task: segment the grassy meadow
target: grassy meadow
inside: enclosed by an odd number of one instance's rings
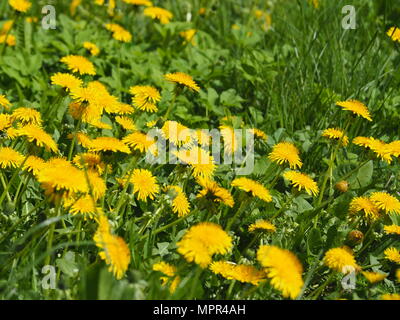
[[[107,0],[50,1],[4,0],[0,2],[0,299],[142,299],[361,300],[400,300],[400,5],[394,0]],[[249,147],[252,152],[239,162],[222,161]],[[168,152],[165,161],[151,161],[162,153],[158,145],[164,140]],[[251,158],[251,172],[238,174]],[[347,5],[353,6],[355,15],[341,10]],[[346,21],[355,21],[355,28],[346,28]],[[215,138],[207,129],[219,133]],[[255,138],[247,141],[246,133]]]

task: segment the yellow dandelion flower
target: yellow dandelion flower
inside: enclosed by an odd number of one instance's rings
[[[375,272],[363,271],[362,273],[367,280],[372,284],[378,283],[379,282],[383,280],[387,277],[387,274],[386,274],[379,272]]]
[[[46,161],[41,158],[34,156],[30,155],[32,156],[28,156],[23,166],[23,170],[25,170],[34,174],[35,175],[37,175],[41,169],[42,170],[46,165]]]
[[[82,56],[72,55],[71,55],[63,57],[60,61],[67,65],[68,69],[75,73],[78,73],[82,75],[86,74],[91,75],[96,75],[96,73],[94,65],[86,58]]]
[[[73,17],[76,13],[76,10],[79,5],[81,4],[82,0],[72,0],[70,6],[70,13]]]
[[[152,2],[148,0],[123,0],[125,3],[134,5],[139,6],[141,5],[146,6],[152,6]]]
[[[161,129],[162,133],[165,138],[165,139],[169,140],[176,145],[179,146],[186,144],[192,141],[192,130],[181,124],[179,122],[173,121],[167,120],[169,121],[166,121]]]
[[[298,259],[293,253],[288,250],[282,249],[276,246],[262,245],[257,252],[257,259],[265,269],[265,273],[270,280],[273,287],[281,292],[284,297],[289,297],[294,300],[299,294],[304,283],[302,277],[303,268],[300,261]]]
[[[394,247],[390,247],[384,250],[384,252],[385,258],[389,260],[390,261],[394,262],[398,264],[400,264],[400,251]]]
[[[268,139],[268,136],[261,130],[254,128],[250,129],[248,129],[255,137],[265,141]]]
[[[51,80],[52,84],[60,86],[64,88],[67,92],[74,88],[80,87],[82,84],[82,80],[81,80],[70,74],[66,73],[55,73],[51,78]]]
[[[40,126],[42,123],[41,113],[34,109],[30,108],[21,107],[14,110],[11,116],[12,117],[12,121],[16,121],[15,120],[19,121],[24,125],[26,125],[31,124]]]
[[[379,209],[368,197],[357,197],[352,199],[350,203],[349,208],[350,213],[353,213],[362,212],[367,220],[375,221],[380,218]]]
[[[327,128],[329,129],[324,130],[322,134],[322,136],[330,139],[341,141],[341,143],[343,146],[347,146],[349,141],[348,137],[345,135],[344,134],[343,130],[339,129],[331,128]]]
[[[392,27],[387,31],[387,35],[394,41],[396,41],[400,42],[400,29],[397,27]]]
[[[359,268],[355,260],[353,253],[350,248],[345,246],[338,248],[333,248],[329,250],[325,253],[324,260],[324,264],[330,268],[338,272],[347,273],[353,270],[358,270]]]
[[[113,23],[110,23],[105,25],[106,29],[112,32],[112,35],[115,40],[128,43],[129,42],[132,40],[132,36],[130,32],[121,26],[117,24]]]
[[[235,280],[239,281],[243,283],[250,283],[254,285],[258,285],[258,284],[266,279],[266,275],[265,272],[261,271],[250,265],[238,264],[233,263],[228,261],[218,261],[212,263],[209,268],[214,274],[218,274],[225,278],[229,280]]]
[[[40,127],[36,125],[30,124],[23,127],[18,130],[18,135],[21,136],[25,136],[29,142],[35,142],[36,145],[40,147],[44,147],[48,150],[52,151],[53,152],[57,152],[58,148],[56,143],[51,136],[47,133]]]
[[[188,88],[195,91],[199,92],[200,88],[193,79],[190,75],[181,72],[177,72],[175,73],[171,73],[164,75],[165,79],[169,81]]]
[[[59,157],[54,159],[50,159],[46,164],[37,174],[37,179],[38,181],[46,191],[46,195],[51,195],[58,191],[65,192],[68,196],[72,193],[88,193],[87,184],[84,172],[75,167],[68,161]]]
[[[232,208],[234,205],[234,200],[230,192],[226,189],[218,185],[215,181],[199,176],[197,179],[198,184],[203,188],[198,194],[197,197],[204,197],[209,198],[214,201],[222,203]]]
[[[102,161],[100,155],[95,153],[81,153],[76,155],[75,155],[73,159],[73,162],[78,168],[83,169],[93,170],[97,172],[97,173],[101,175],[105,170],[106,166]]]
[[[288,142],[283,142],[276,144],[273,148],[272,152],[269,154],[268,158],[273,161],[279,164],[280,165],[287,163],[288,163],[291,169],[301,168],[302,164],[301,160],[299,156],[299,150],[292,143]]]
[[[400,235],[400,226],[396,225],[386,225],[385,224],[384,229],[387,234],[395,234]]]
[[[400,294],[393,293],[395,294],[384,294],[381,296],[381,300],[400,300]]]
[[[221,135],[223,139],[224,145],[224,152],[228,154],[232,154],[235,153],[238,149],[238,143],[239,143],[238,139],[239,137],[235,134],[235,130],[232,127],[223,125],[223,126],[218,127],[220,128]]]
[[[142,133],[143,132],[136,131],[123,138],[123,142],[130,147],[143,153],[149,151],[154,155],[158,154],[157,153],[157,145],[155,139],[146,134]]]
[[[173,17],[173,14],[169,11],[165,9],[158,7],[148,7],[143,11],[144,15],[150,17],[150,18],[159,20],[162,24],[168,24]]]
[[[129,248],[123,239],[110,233],[110,227],[107,218],[102,214],[99,219],[99,227],[97,231],[94,236],[94,240],[96,244],[102,251],[99,252],[101,259],[105,261],[108,266],[109,264],[109,271],[113,273],[117,279],[121,279],[124,275],[127,270],[131,260],[131,256]]]
[[[69,212],[73,215],[82,215],[84,218],[84,220],[89,219],[93,219],[95,218],[97,214],[101,212],[101,208],[99,207],[95,207],[94,204],[92,197],[89,195],[85,195],[76,200],[73,198],[66,200],[64,204],[64,207],[68,208],[69,206]]]
[[[169,186],[167,189],[172,191],[173,193],[172,205],[172,209],[174,213],[178,214],[178,217],[182,217],[188,215],[190,211],[190,204],[182,188],[178,186]]]
[[[162,285],[166,285],[170,280],[170,288],[169,286],[170,293],[174,293],[180,281],[179,275],[178,277],[177,274],[177,268],[174,266],[168,263],[162,261],[162,262],[154,264],[152,268],[154,271],[158,271],[164,274],[165,276],[166,277],[161,277],[162,283]]]
[[[135,110],[131,105],[123,103],[117,103],[113,108],[112,112],[111,111],[110,109],[109,113],[111,113],[113,113],[123,115],[132,114],[136,111]]]
[[[201,146],[209,146],[211,142],[211,136],[206,129],[199,129],[195,131],[192,136]]]
[[[0,114],[0,131],[2,131],[10,127],[11,125],[11,119],[10,115],[6,114]]]
[[[208,266],[212,261],[212,256],[215,254],[225,254],[231,251],[232,247],[232,239],[219,225],[208,222],[202,222],[193,226],[186,232],[181,240],[177,244],[177,252],[183,255],[188,262],[194,262],[204,268]]]
[[[0,147],[0,166],[2,169],[11,168],[15,168],[19,167],[24,160],[24,156],[22,154],[15,150],[9,147]]]
[[[385,211],[388,215],[389,214],[393,213],[400,214],[400,201],[396,198],[385,192],[375,192],[371,194],[370,198],[373,203],[380,209]]]
[[[117,152],[130,153],[129,147],[124,143],[120,140],[113,137],[97,137],[99,138],[92,139],[90,142],[89,147],[89,151],[92,152]]]
[[[184,38],[185,39],[184,44],[188,44],[190,43],[195,46],[194,37],[196,35],[197,31],[196,29],[190,29],[185,31],[180,32],[180,36]]]
[[[6,95],[0,95],[0,106],[4,107],[5,109],[9,109],[9,108],[11,105],[10,101],[4,96]]]
[[[15,10],[21,12],[25,13],[26,12],[30,9],[31,5],[32,5],[30,1],[24,0],[8,0],[9,5]]]
[[[189,165],[193,168],[193,177],[200,177],[211,178],[216,170],[216,165],[215,165],[213,156],[207,151],[199,147],[195,146],[187,150],[181,149],[173,154],[182,162]]]
[[[86,135],[86,134],[82,132],[78,132],[76,135],[77,142],[83,147],[86,148],[90,148],[92,143],[92,139]],[[72,139],[73,139],[73,135],[70,135],[69,138]]]
[[[253,196],[255,196],[266,202],[271,202],[272,198],[268,190],[261,184],[253,180],[247,178],[241,177],[243,178],[237,178],[232,181],[231,185],[236,187],[247,192],[251,192]]]
[[[130,88],[130,92],[133,96],[132,101],[135,107],[141,110],[148,112],[157,112],[158,110],[156,103],[160,101],[161,97],[160,92],[156,88],[149,86],[134,86]]]
[[[344,109],[353,112],[353,113],[362,117],[370,121],[372,121],[372,119],[368,109],[362,102],[355,100],[349,100],[347,101],[340,101],[335,104],[339,106],[340,106]]]
[[[97,45],[91,42],[86,41],[86,42],[83,43],[83,47],[87,50],[89,51],[92,56],[97,56],[100,52],[100,50]]]
[[[14,23],[14,20],[6,20],[3,24],[0,31],[0,34],[7,34],[11,29]]]
[[[249,232],[253,232],[257,230],[262,231],[274,232],[276,231],[276,227],[271,223],[265,220],[257,220],[257,221],[249,226],[248,229]]]
[[[154,200],[156,194],[159,193],[160,188],[158,184],[156,179],[149,170],[143,169],[134,169],[131,175],[130,181],[133,185],[133,194],[137,193],[138,200],[147,201],[147,198]]]
[[[125,130],[129,130],[133,131],[137,130],[136,126],[132,119],[128,117],[124,116],[117,116],[115,119],[117,123],[121,125]]]
[[[398,270],[397,268],[396,274],[397,282],[399,282],[400,284],[400,267]]]
[[[399,157],[400,155],[400,140],[395,140],[397,141],[394,141],[388,144],[388,148],[389,147],[391,151],[391,155],[396,156],[394,157]]]
[[[284,178],[290,181],[293,185],[293,187],[297,188],[300,192],[303,188],[310,195],[316,196],[319,192],[319,189],[317,184],[312,178],[305,174],[298,172],[290,170],[288,171],[287,171],[283,174]]]
[[[383,160],[384,160],[390,164],[392,161],[392,155],[395,155],[395,151],[394,148],[396,145],[387,144],[380,140],[370,137],[357,137],[353,139],[353,143],[359,146],[362,146],[373,151],[377,156]]]
[[[106,191],[106,186],[105,182],[99,175],[96,171],[92,170],[88,170],[87,173],[87,177],[86,182],[88,186],[88,190],[91,190],[94,199],[97,200],[101,198],[105,195]],[[89,189],[89,185],[90,183],[90,187]]]

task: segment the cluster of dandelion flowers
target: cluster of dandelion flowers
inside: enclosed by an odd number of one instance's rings
[[[9,5],[15,10],[19,12],[25,13],[30,9],[31,5],[32,5],[30,1],[24,0],[8,0]]]
[[[42,120],[40,112],[35,109],[31,108],[21,107],[14,110],[11,116],[11,120],[13,121],[18,120],[22,125],[26,125],[31,124],[39,126],[42,124]]]
[[[100,52],[100,50],[97,45],[91,42],[86,41],[86,42],[83,43],[83,47],[87,50],[89,51],[92,56],[97,56]]]
[[[97,231],[94,236],[94,240],[96,244],[101,250],[99,254],[102,260],[104,260],[109,267],[109,271],[113,273],[117,279],[121,279],[124,275],[129,265],[131,257],[130,251],[127,245],[123,239],[115,235],[111,234],[110,229],[109,223],[107,219],[103,214],[98,218],[99,226]]]
[[[165,75],[165,79],[169,81],[177,84],[183,87],[186,87],[192,90],[199,92],[200,88],[190,75],[186,74],[182,72],[178,72],[174,73],[170,73]]]
[[[387,35],[394,41],[396,41],[400,42],[400,29],[397,27],[392,27],[387,31]]]
[[[61,62],[67,65],[68,69],[75,73],[78,73],[82,75],[88,74],[89,75],[96,75],[96,73],[94,65],[86,58],[82,56],[74,55],[69,55],[60,59]]]
[[[396,214],[400,214],[400,202],[398,199],[391,195],[385,192],[375,192],[371,194],[370,198],[373,203],[380,209],[382,210],[388,214],[394,213]]]
[[[17,132],[19,136],[25,136],[29,142],[35,142],[37,146],[41,147],[45,147],[46,149],[51,151],[53,152],[57,152],[58,148],[56,143],[51,136],[42,129],[42,128],[35,125],[27,125],[17,130]]]
[[[165,9],[158,7],[149,7],[144,10],[144,15],[150,17],[150,18],[159,20],[162,24],[168,24],[173,17],[173,14],[169,11]]]
[[[289,297],[294,300],[299,294],[304,283],[302,277],[303,268],[300,261],[298,259],[293,253],[288,250],[279,248],[278,246],[262,245],[257,252],[257,259],[264,268],[266,275],[270,280],[272,286],[281,292],[284,297]]]
[[[134,150],[138,150],[140,152],[146,152],[150,151],[153,155],[156,155],[158,151],[156,142],[153,138],[148,135],[138,131],[137,131],[130,134],[122,139],[123,142]]]
[[[341,143],[343,146],[347,146],[349,141],[348,137],[344,134],[343,130],[335,128],[329,128],[325,130],[324,130],[322,134],[322,136],[330,139],[341,141]]]
[[[230,207],[233,208],[234,204],[234,200],[233,197],[230,192],[226,189],[220,186],[214,181],[210,179],[199,176],[197,179],[198,184],[204,188],[198,193],[197,198],[203,197],[208,198],[206,197],[210,197],[213,201],[221,203]]]
[[[65,73],[55,73],[51,78],[51,82],[53,85],[57,85],[62,87],[63,88],[68,92],[73,89],[76,88],[80,87],[82,84],[82,80],[77,78],[71,74]]]
[[[326,252],[323,260],[325,265],[331,269],[335,271],[343,273],[347,273],[352,270],[358,270],[359,268],[354,257],[352,250],[348,247],[344,246],[345,247],[333,248]]]
[[[396,225],[388,225],[384,226],[384,229],[387,234],[395,234],[400,235],[400,226]]]
[[[235,280],[239,281],[243,283],[250,283],[256,286],[266,279],[266,274],[262,271],[255,268],[254,266],[241,264],[237,264],[227,261],[218,261],[212,263],[209,268],[214,274],[220,275],[225,278],[229,280]]]
[[[0,42],[1,44],[5,43],[9,46],[11,47],[16,45],[16,37],[14,35],[8,34],[0,34]]]
[[[355,100],[350,100],[346,101],[340,101],[336,103],[336,104],[344,109],[352,112],[352,113],[362,117],[368,120],[368,121],[372,121],[372,119],[369,111],[366,105],[359,101]]]
[[[271,223],[265,220],[259,219],[261,220],[258,220],[254,223],[249,226],[248,229],[249,232],[260,231],[274,232],[276,231],[276,227]]]
[[[191,227],[177,244],[178,250],[177,248],[178,253],[182,254],[188,262],[194,262],[204,268],[206,268],[212,261],[212,256],[215,254],[225,254],[231,251],[233,245],[232,243],[232,239],[219,225],[208,222],[203,222]]]
[[[130,88],[130,93],[133,95],[132,100],[134,106],[141,110],[148,112],[157,112],[158,110],[156,103],[161,100],[161,96],[159,91],[155,88],[151,86],[134,86]]]
[[[0,106],[6,108],[4,109],[9,109],[9,108],[11,105],[10,101],[5,97],[7,96],[1,95],[0,96]]]
[[[129,181],[133,184],[133,194],[137,193],[138,200],[147,201],[147,197],[154,201],[155,194],[159,193],[160,188],[158,184],[156,179],[149,170],[143,169],[134,169],[132,173]]]
[[[394,247],[390,247],[384,250],[384,252],[385,258],[389,260],[390,261],[394,262],[398,264],[400,264],[400,251]]]
[[[190,210],[190,204],[188,200],[186,195],[183,190],[180,186],[169,186],[168,188],[172,193],[172,209],[174,213],[178,214],[178,217],[183,217],[189,214]]]
[[[357,197],[352,199],[350,203],[349,208],[350,213],[354,213],[361,212],[363,213],[365,218],[370,221],[375,221],[379,219],[380,217],[379,208],[372,202],[370,198],[366,197]]]
[[[248,178],[243,177],[241,178],[237,178],[232,181],[231,185],[247,192],[251,192],[253,196],[255,196],[266,202],[271,202],[272,198],[268,190],[261,184],[255,181]]]
[[[302,164],[301,160],[299,156],[299,151],[293,143],[287,142],[282,142],[275,145],[272,150],[268,157],[272,161],[280,165],[285,164],[289,164],[291,169],[301,168]]]
[[[170,283],[170,288],[169,286],[170,293],[174,293],[180,281],[180,277],[177,274],[177,268],[174,266],[170,264],[163,261],[153,265],[152,270],[160,272],[165,275],[160,278],[162,281],[162,285],[166,285],[169,281]]]
[[[378,283],[379,282],[383,280],[387,277],[387,274],[381,273],[382,272],[377,272],[363,271],[362,273],[365,278],[372,284]]]
[[[1,147],[0,150],[0,166],[2,169],[11,168],[16,168],[20,166],[24,159],[23,155],[17,151],[9,147]]]
[[[132,36],[131,33],[121,26],[117,24],[113,23],[108,23],[110,24],[106,24],[105,27],[106,29],[112,32],[112,35],[115,40],[128,43],[129,42],[132,40]]]
[[[290,181],[294,188],[297,188],[299,192],[303,189],[310,195],[314,196],[318,195],[319,191],[318,185],[317,184],[312,178],[307,175],[306,174],[295,171],[290,170],[285,172],[284,172],[283,176],[285,179]]]

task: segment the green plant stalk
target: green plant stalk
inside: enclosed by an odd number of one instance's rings
[[[325,282],[320,286],[310,295],[309,299],[314,300],[318,299],[318,298],[322,293],[325,288],[334,280],[335,274],[332,272]]]
[[[52,247],[54,234],[55,228],[56,223],[54,223],[50,226],[49,235],[48,233],[47,251],[50,251]],[[60,211],[62,199],[58,199],[56,203],[56,207],[55,209],[56,213],[56,217],[58,217],[59,216],[61,211],[61,209]],[[45,260],[45,265],[49,265],[51,260],[51,255],[48,255]]]
[[[0,171],[0,180],[3,187],[6,193],[6,196],[9,202],[13,201],[12,200],[10,195],[8,191],[7,184],[6,182],[2,171]]]
[[[238,210],[236,212],[234,216],[229,220],[228,221],[226,228],[227,233],[230,229],[232,225],[240,216],[247,206],[251,201],[251,198],[249,198],[242,201],[240,206]]]

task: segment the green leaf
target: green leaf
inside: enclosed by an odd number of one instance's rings
[[[355,178],[355,182],[350,181],[351,184],[354,189],[363,188],[368,186],[372,182],[373,170],[373,161],[371,160],[359,169]]]
[[[77,274],[79,270],[77,264],[75,260],[75,253],[71,251],[68,251],[63,257],[56,260],[56,264],[59,269],[65,274],[71,277],[73,277]]]

